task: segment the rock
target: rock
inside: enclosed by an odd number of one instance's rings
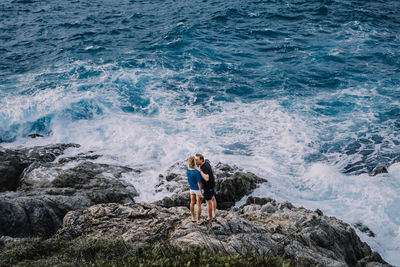
[[[187,215],[187,208],[175,207],[168,209],[153,205],[144,203],[123,205],[115,203],[109,204],[102,204],[93,206],[86,209],[70,212],[64,217],[63,226],[57,233],[57,237],[68,238],[74,238],[79,236],[102,237],[116,237],[137,242],[151,242],[168,239],[171,231],[173,231],[177,224],[181,220],[183,215]]]
[[[14,154],[10,153],[6,150],[1,149],[0,152],[0,192],[3,191],[15,190],[18,184],[20,175],[23,171],[29,164],[21,161],[19,157]]]
[[[68,161],[63,163],[36,160],[32,163],[20,174],[21,178],[15,192],[6,192],[0,193],[0,236],[22,237],[35,236],[48,237],[54,234],[61,225],[63,218],[68,211],[86,208],[93,205],[103,203],[134,203],[134,198],[138,194],[134,187],[126,183],[121,179],[123,173],[138,172],[131,168],[83,161],[76,165]],[[37,151],[39,157],[50,158]]]
[[[76,156],[59,158],[58,163],[62,164],[73,161],[93,160],[95,160],[101,157],[101,155],[95,154],[89,151],[89,153],[80,153],[76,155]]]
[[[11,245],[16,242],[22,240],[19,238],[14,238],[7,236],[0,236],[0,250],[4,247]]]
[[[24,170],[27,167],[34,162],[49,162],[53,161],[56,157],[62,154],[65,149],[72,147],[80,147],[76,144],[55,144],[57,145],[52,145],[40,147],[27,148],[19,149],[5,149],[0,147],[0,192],[7,191],[13,191],[17,188],[20,178],[20,176]]]
[[[319,209],[318,208],[313,211],[319,215],[319,216],[323,216],[323,212]]]
[[[29,134],[28,136],[32,138],[43,137],[44,137],[44,136],[40,134],[35,133],[33,134]]]
[[[213,169],[216,182],[216,196],[218,209],[228,209],[234,206],[236,202],[252,192],[256,188],[258,184],[267,182],[267,180],[259,177],[254,174],[249,172],[245,172],[237,167],[222,163],[219,163],[213,167]],[[170,196],[154,203],[165,207],[182,206],[189,207],[190,198],[189,193],[189,188],[186,176],[186,166],[185,162],[178,162],[173,165],[166,171],[165,175],[160,174],[159,177],[160,181],[155,191],[159,192],[163,190],[174,193]]]
[[[398,158],[393,159],[390,164],[391,165],[395,164],[400,162],[400,157],[396,157]]]
[[[387,166],[376,166],[373,170],[369,172],[370,177],[371,176],[375,176],[382,173],[388,173],[388,171],[386,167]]]
[[[64,217],[63,226],[57,233],[57,238],[98,237],[121,238],[137,242],[152,242],[158,240],[163,240],[174,246],[185,248],[192,246],[200,246],[211,250],[215,252],[222,251],[230,253],[244,253],[250,250],[255,250],[261,255],[281,256],[292,259],[301,257],[306,265],[335,266],[383,266],[390,266],[376,253],[371,251],[370,247],[360,240],[351,226],[333,217],[324,216],[304,208],[297,208],[289,203],[278,203],[270,199],[253,198],[249,203],[256,202],[263,204],[247,204],[239,208],[228,210],[219,210],[215,221],[200,225],[191,222],[189,210],[185,207],[175,207],[167,208],[154,204],[139,203],[131,204],[119,204],[113,203],[96,205],[84,210],[71,211]],[[207,213],[203,204],[203,214]]]
[[[367,235],[371,237],[375,237],[375,233],[371,230],[369,230],[371,229],[360,222],[356,223],[353,226],[362,232],[367,234]]]
[[[227,209],[235,205],[235,203],[241,199],[245,196],[249,194],[256,188],[259,183],[267,182],[267,180],[261,178],[252,173],[248,172],[244,173],[239,171],[234,173],[233,176],[228,177],[224,178],[220,178],[216,180],[216,195],[217,203],[219,209]]]
[[[277,208],[275,207],[276,206],[270,203],[267,203],[261,207],[261,212],[272,213],[276,212]]]
[[[272,199],[267,197],[263,198],[250,196],[246,199],[246,203],[241,207],[243,207],[247,205],[254,204],[262,205],[266,204],[270,202],[274,205],[276,205],[276,201]]]

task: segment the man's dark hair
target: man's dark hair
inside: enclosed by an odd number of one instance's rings
[[[204,161],[204,156],[201,154],[197,154],[194,156],[199,157],[200,160],[203,161]]]

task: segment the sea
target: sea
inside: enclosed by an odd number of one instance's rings
[[[153,201],[164,196],[154,190],[159,175],[174,163],[200,152],[213,163],[222,162],[237,166],[267,179],[253,194],[291,202],[297,206],[322,210],[326,216],[334,216],[352,225],[360,223],[373,231],[374,237],[357,230],[358,235],[392,265],[400,265],[400,0],[247,0],[162,0],[145,1],[141,0],[0,0],[0,146],[11,148],[71,142],[81,144],[80,149],[71,149],[66,153],[96,153],[104,155],[96,161],[140,168],[142,173],[123,177],[137,188],[140,194],[137,201]],[[385,166],[388,172],[372,176],[368,173],[377,166]],[[31,138],[33,133],[44,137]]]

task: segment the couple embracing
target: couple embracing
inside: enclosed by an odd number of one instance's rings
[[[187,176],[190,188],[190,210],[192,218],[192,222],[196,222],[200,224],[204,222],[200,217],[201,213],[201,203],[203,198],[205,198],[207,206],[208,214],[207,222],[215,219],[216,215],[216,207],[217,205],[215,195],[215,181],[212,169],[210,164],[208,160],[204,161],[204,156],[200,154],[196,154],[195,156],[191,156],[188,160],[187,169]],[[197,216],[195,216],[195,211],[194,207],[197,203]]]

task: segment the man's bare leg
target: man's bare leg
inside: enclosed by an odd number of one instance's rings
[[[212,205],[213,203],[212,208],[213,208],[212,211],[212,217],[213,219],[216,218],[216,210],[217,204],[215,196],[213,196],[212,199]]]
[[[206,200],[208,213],[208,217],[207,220],[211,220],[213,218],[212,215],[213,208],[213,204],[212,200]]]

